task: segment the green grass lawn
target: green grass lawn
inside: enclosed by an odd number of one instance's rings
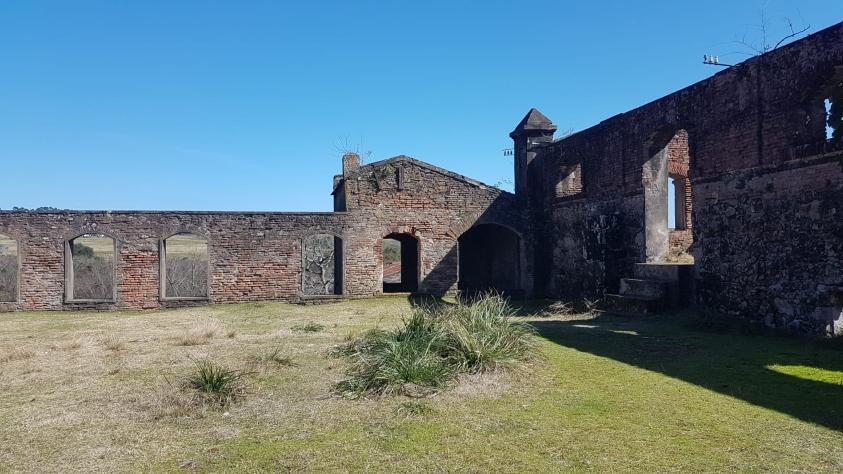
[[[706,332],[683,315],[640,320],[602,316],[532,317],[541,339],[541,359],[521,371],[465,377],[447,391],[423,400],[395,397],[351,401],[333,395],[332,387],[343,378],[347,362],[326,355],[332,347],[370,327],[395,325],[411,308],[406,299],[385,298],[306,307],[271,302],[137,313],[17,313],[0,315],[0,471],[181,471],[181,465],[200,471],[470,471],[542,472],[575,471],[843,471],[843,344],[833,342]],[[247,396],[227,409],[172,412],[167,398],[172,387],[191,373],[195,360],[208,359],[249,372]],[[265,355],[276,350],[293,364],[267,362]],[[312,324],[316,331],[293,330]]]

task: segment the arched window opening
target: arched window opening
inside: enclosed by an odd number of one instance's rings
[[[209,258],[207,241],[202,237],[188,233],[180,233],[163,240],[161,248],[161,273],[162,297],[170,299],[204,299],[208,297]]]
[[[18,249],[17,242],[13,239],[7,236],[0,234],[0,303],[5,302],[14,302],[17,300],[18,286]]]
[[[418,240],[409,234],[392,233],[382,239],[383,275],[383,293],[408,292],[418,292],[419,268],[419,249]]]
[[[116,251],[114,239],[108,236],[93,234],[86,234],[66,242],[66,298],[70,301],[100,301],[107,302],[114,301]]]
[[[302,284],[302,292],[306,295],[342,295],[342,239],[329,234],[317,234],[305,238],[302,245],[303,261]]]
[[[521,260],[520,237],[513,231],[506,227],[494,224],[483,224],[470,228],[458,238],[459,250],[459,280],[458,287],[462,294],[470,296],[480,292],[495,291],[518,296],[522,293],[521,282]]]

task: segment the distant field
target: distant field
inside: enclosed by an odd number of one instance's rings
[[[828,342],[708,332],[682,315],[638,319],[580,315],[529,317],[541,336],[543,358],[521,373],[472,376],[435,397],[418,399],[398,397],[352,400],[336,397],[332,386],[344,378],[348,362],[328,356],[329,349],[368,328],[394,325],[411,310],[407,298],[383,298],[314,306],[260,303],[148,312],[0,313],[0,472],[184,472],[182,467],[202,472],[570,472],[842,472],[843,464],[843,349]],[[194,361],[206,358],[248,373],[246,398],[225,410],[179,410],[172,397],[175,389],[194,369]],[[525,314],[542,309],[538,301],[524,308]]]
[[[17,255],[17,242],[5,236],[0,235],[0,254],[13,255]]]
[[[167,255],[172,256],[189,256],[193,257],[198,256],[203,256],[207,259],[207,244],[205,240],[199,237],[187,235],[177,235],[167,239],[166,242]]]
[[[207,254],[207,245],[206,241],[198,237],[183,235],[177,235],[167,239],[167,247],[168,255],[174,256],[197,255]],[[100,256],[113,255],[114,249],[114,245],[113,240],[109,237],[81,237],[74,239],[74,243],[84,245],[93,249],[96,254]],[[5,245],[5,242],[10,242],[16,250],[16,245],[14,240],[0,238],[0,245]]]
[[[76,245],[83,245],[89,247],[94,250],[95,254],[99,256],[114,255],[114,241],[109,237],[78,237],[72,241]]]

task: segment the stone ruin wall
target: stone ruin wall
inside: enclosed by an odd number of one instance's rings
[[[843,25],[838,25],[723,71],[706,80],[560,140],[551,140],[555,126],[515,129],[516,196],[404,156],[362,166],[354,157],[344,160],[343,173],[334,179],[335,213],[96,212],[0,212],[0,233],[17,239],[20,248],[19,301],[0,304],[0,309],[142,309],[198,302],[162,300],[159,296],[159,247],[161,238],[179,232],[191,232],[208,239],[210,260],[209,303],[263,300],[293,300],[302,297],[303,241],[316,234],[341,238],[340,293],[353,298],[381,294],[382,238],[393,233],[409,234],[420,241],[419,292],[439,294],[455,290],[459,276],[459,235],[480,223],[497,223],[520,236],[520,282],[527,296],[594,297],[617,290],[619,278],[631,275],[634,264],[649,259],[644,170],[663,155],[670,175],[688,175],[692,226],[670,233],[669,247],[689,247],[696,260],[697,300],[706,309],[805,334],[843,334],[843,139],[826,139],[824,98],[843,100]],[[113,303],[67,303],[64,299],[64,246],[66,241],[84,233],[108,234],[117,240],[116,298]],[[687,170],[683,158],[686,148],[690,161]]]
[[[379,183],[369,177],[373,166],[364,166],[346,175],[348,211],[325,213],[176,212],[123,211],[117,212],[64,211],[51,213],[0,211],[0,233],[17,240],[19,256],[18,301],[0,304],[0,310],[144,309],[212,303],[224,303],[266,300],[300,300],[308,284],[305,245],[328,235],[339,238],[341,255],[335,270],[340,281],[337,293],[350,297],[376,296],[382,292],[382,237],[392,232],[409,233],[420,240],[421,262],[420,292],[439,294],[455,290],[457,274],[457,237],[474,224],[494,220],[520,230],[523,226],[512,195],[404,157],[387,161],[397,174]],[[99,234],[111,237],[116,241],[115,295],[114,302],[68,302],[66,297],[65,243],[83,234]],[[191,233],[207,240],[209,263],[208,299],[180,300],[160,298],[160,240],[178,233]],[[332,292],[311,291],[315,295]]]
[[[180,232],[188,232],[207,239],[210,263],[209,294],[207,302],[218,303],[295,298],[300,293],[301,243],[303,238],[316,233],[342,234],[345,223],[344,214],[320,213],[131,212],[94,212],[69,211],[52,213],[0,212],[0,232],[17,240],[20,261],[18,302],[3,305],[5,309],[40,310],[75,309],[140,309],[197,304],[191,301],[162,301],[159,297],[159,247],[161,239]],[[65,242],[83,234],[102,234],[115,239],[117,252],[115,277],[116,297],[114,303],[69,303],[65,301]]]
[[[358,276],[350,290],[357,294],[377,295],[381,293],[382,261],[382,238],[393,233],[408,234],[418,239],[420,246],[420,266],[419,293],[439,294],[456,290],[458,280],[459,236],[474,225],[493,223],[503,225],[517,233],[521,237],[523,262],[522,271],[522,288],[532,288],[532,270],[527,255],[532,251],[529,225],[515,201],[514,195],[439,168],[422,163],[407,157],[398,158],[362,166],[346,165],[339,189],[347,213],[354,216],[351,233],[355,236],[351,251],[356,257],[346,261],[347,271]]]
[[[619,278],[632,275],[632,265],[645,257],[645,225],[642,168],[665,139],[684,129],[690,153],[693,253],[696,258],[698,300],[703,306],[718,313],[763,321],[769,326],[806,334],[843,334],[843,218],[843,146],[826,136],[824,99],[839,93],[843,77],[843,25],[838,25],[726,70],[708,79],[639,108],[617,116],[567,138],[534,146],[536,171],[530,187],[539,187],[541,199],[531,203],[550,225],[541,235],[546,258],[553,260],[552,270],[535,277],[551,296],[600,295],[605,291],[615,292]],[[571,179],[572,169],[579,169],[579,185],[559,185]]]

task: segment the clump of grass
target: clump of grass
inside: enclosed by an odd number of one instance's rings
[[[469,305],[459,304],[438,311],[445,313],[438,318],[443,319],[448,336],[447,340],[446,355],[451,363],[461,372],[475,373],[506,366],[513,366],[531,357],[537,348],[534,328],[524,323],[513,319],[514,311],[506,299],[498,295],[487,295]]]
[[[14,348],[0,354],[0,363],[12,362],[13,361],[23,360],[31,358],[35,356],[35,352],[29,349],[23,348]]]
[[[573,315],[577,312],[573,303],[564,301],[555,301],[542,309],[538,316],[543,317],[551,317],[560,316],[565,317]]]
[[[245,392],[245,378],[247,374],[244,372],[227,368],[210,360],[200,360],[195,362],[196,367],[193,373],[186,381],[185,386],[193,390],[204,404],[225,407],[239,399]]]
[[[108,350],[113,352],[117,352],[123,349],[124,345],[122,341],[114,334],[107,334],[103,339],[102,343],[104,347]]]
[[[177,337],[176,341],[176,345],[183,346],[189,346],[204,345],[209,343],[217,333],[217,329],[214,325],[206,324],[204,325],[198,325]]]
[[[532,357],[537,347],[534,330],[526,324],[513,320],[514,312],[507,300],[498,295],[488,294],[470,303],[458,303],[454,305],[439,305],[415,310],[409,319],[405,319],[400,327],[390,330],[374,329],[351,341],[334,349],[335,355],[352,359],[347,378],[336,387],[343,395],[355,398],[370,394],[381,395],[396,393],[411,396],[424,396],[445,386],[459,373],[472,373],[513,366]]]
[[[60,346],[60,349],[66,351],[74,351],[79,349],[82,347],[82,343],[80,340],[76,339],[76,340],[71,341],[66,344],[62,346]]]
[[[177,418],[191,416],[199,413],[199,405],[197,402],[197,397],[180,387],[176,387],[172,383],[168,382],[163,384],[153,393],[149,404],[149,408],[152,418],[156,420],[166,418]]]
[[[372,330],[367,332],[360,338],[339,349],[339,353],[353,359],[348,378],[337,386],[341,393],[352,398],[356,398],[369,394],[384,395],[394,393],[412,396],[444,386],[450,379],[452,372],[441,352],[445,343],[445,336],[441,325],[429,319],[422,312],[416,312],[404,322],[404,326],[394,330]]]
[[[397,414],[407,418],[426,415],[435,412],[432,408],[425,404],[417,401],[404,401],[395,410]]]
[[[235,330],[231,329],[233,330],[228,330],[226,333],[226,337],[230,339],[231,339],[235,338],[237,333],[236,330]]]
[[[290,367],[291,366],[295,366],[296,364],[290,356],[284,354],[281,348],[275,348],[264,353],[251,357],[256,362],[262,364],[273,364]]]
[[[190,333],[186,333],[177,337],[175,344],[179,346],[194,346],[208,344],[209,340],[199,335],[194,334]]]
[[[307,322],[309,323],[296,325],[292,327],[292,331],[305,332],[309,332],[314,333],[323,331],[326,327],[324,325],[313,322]]]

